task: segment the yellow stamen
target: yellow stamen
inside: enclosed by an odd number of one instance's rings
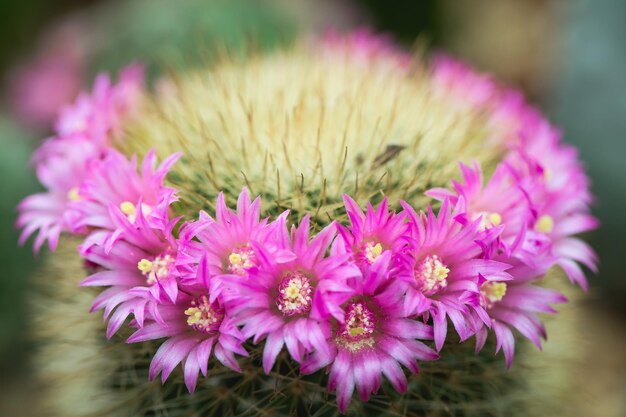
[[[285,295],[289,298],[293,300],[294,300],[298,297],[300,293],[300,289],[294,284],[291,284],[286,290]]]
[[[507,285],[505,283],[499,282],[494,282],[491,286],[491,294],[494,301],[501,301],[506,294],[507,289]]]
[[[370,264],[374,263],[378,257],[382,254],[383,250],[382,244],[378,243],[369,242],[365,245],[365,249],[364,253],[365,257]]]
[[[494,303],[498,302],[502,300],[506,294],[507,288],[507,284],[502,282],[484,282],[481,287],[481,293],[485,298],[489,307]]]
[[[67,198],[71,201],[76,201],[80,200],[79,190],[78,187],[74,187],[70,189],[67,195]]]
[[[122,212],[128,216],[135,215],[136,213],[136,206],[132,203],[128,201],[125,201],[120,204],[120,208]]]
[[[450,270],[440,259],[437,255],[429,255],[416,265],[416,268],[414,273],[418,284],[422,290],[427,292],[438,291],[448,285],[447,280]]]
[[[542,215],[538,220],[535,226],[535,230],[542,233],[547,234],[551,233],[554,227],[554,220],[551,216],[547,215]]]
[[[229,255],[229,261],[231,265],[240,265],[242,262],[242,256],[238,253],[234,253],[234,252]]]
[[[549,168],[544,169],[543,175],[545,180],[545,181],[549,181],[552,179],[553,175],[552,171]]]
[[[139,261],[137,266],[140,271],[145,274],[150,273],[153,267],[153,262],[149,261],[149,260],[144,258]]]
[[[201,320],[202,313],[200,309],[195,307],[187,308],[184,312],[185,315],[189,316],[187,320],[188,325],[193,325],[199,322],[200,318]]]
[[[492,212],[482,211],[477,213],[473,218],[475,220],[480,217],[479,231],[482,231],[500,225],[502,222],[502,216],[497,212]]]
[[[497,226],[501,224],[502,222],[502,218],[500,214],[498,213],[491,213],[489,216],[489,220],[492,225]]]
[[[361,327],[356,327],[354,328],[350,328],[349,331],[350,336],[355,337],[361,335],[365,333],[365,329]]]
[[[435,279],[440,282],[444,280],[448,277],[448,273],[450,272],[449,268],[443,265],[436,265],[434,271],[433,271]]]

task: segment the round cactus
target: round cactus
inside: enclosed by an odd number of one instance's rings
[[[91,309],[105,311],[106,329],[85,313],[95,294],[71,281],[51,284],[39,328],[46,341],[44,375],[63,382],[54,387],[51,406],[59,410],[82,390],[80,404],[60,415],[184,416],[189,415],[350,415],[507,416],[525,413],[529,381],[523,368],[509,371],[515,349],[514,329],[539,347],[546,334],[537,313],[554,313],[553,305],[567,300],[549,287],[544,275],[558,264],[574,283],[587,285],[579,263],[595,268],[595,255],[575,234],[596,227],[588,212],[589,194],[586,176],[573,149],[561,143],[559,133],[517,94],[446,56],[410,55],[366,31],[303,41],[278,51],[221,57],[213,66],[158,80],[153,93],[142,89],[139,68],[126,69],[116,86],[99,77],[92,94],[83,96],[60,116],[57,135],[38,151],[39,177],[49,190],[24,201],[18,221],[26,237],[37,230],[36,248],[47,240],[54,250],[61,232],[85,237],[79,248],[83,266],[63,242],[45,274],[59,276],[85,276],[83,287],[101,287]],[[71,349],[57,339],[60,333],[71,338]],[[492,355],[502,349],[506,362]],[[160,373],[163,384],[151,382]]]

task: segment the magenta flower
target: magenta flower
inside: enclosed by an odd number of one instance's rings
[[[535,220],[532,226],[532,234],[548,240],[548,253],[555,263],[562,267],[571,281],[578,284],[585,290],[589,287],[583,271],[579,264],[583,264],[593,271],[597,272],[597,256],[589,245],[574,235],[595,229],[598,225],[598,221],[586,211],[570,211],[571,206],[567,197],[558,192],[545,193],[542,198],[538,198],[542,203],[538,204]]]
[[[480,107],[490,104],[497,97],[498,89],[496,84],[490,76],[478,73],[464,63],[446,54],[439,54],[433,59],[432,66],[433,87],[436,94],[449,99],[452,98],[455,105],[459,106],[472,108],[478,111]]]
[[[100,231],[92,233],[80,247],[81,256],[91,264],[96,266],[96,272],[84,280],[80,285],[87,286],[109,287],[97,296],[90,311],[104,309],[104,319],[108,320],[107,337],[111,338],[132,312],[139,326],[143,325],[145,313],[149,311],[153,317],[158,317],[157,303],[166,300],[175,303],[179,294],[178,284],[179,274],[175,267],[177,252],[177,243],[171,232],[179,219],[170,220],[162,230],[151,228],[146,218],[142,213],[138,213],[137,217],[132,223],[117,207],[112,207],[111,211],[114,224],[124,238],[112,241],[110,232]]]
[[[526,171],[528,176],[541,176],[547,191],[560,193],[562,197],[568,197],[571,210],[585,209],[590,204],[592,199],[589,189],[589,180],[578,158],[577,149],[561,142],[561,133],[540,116],[540,114],[533,117],[528,117],[524,124],[520,129],[520,138],[519,142],[506,157],[507,162],[521,170]]]
[[[344,320],[338,322],[333,332],[326,340],[330,354],[317,350],[306,359],[301,368],[303,374],[311,373],[330,364],[328,391],[336,390],[338,407],[342,414],[347,409],[355,388],[362,401],[368,401],[372,392],[378,392],[383,374],[398,392],[405,392],[407,388],[407,379],[400,365],[404,366],[414,373],[419,372],[418,360],[433,360],[438,358],[438,354],[419,340],[432,340],[433,332],[431,327],[421,322],[407,318],[402,303],[403,289],[399,282],[389,278],[391,251],[386,251],[354,282],[355,293],[344,306]]]
[[[100,76],[96,82],[92,96],[84,92],[74,104],[64,109],[57,123],[57,136],[48,139],[37,151],[34,158],[38,179],[46,188],[46,192],[27,197],[18,207],[20,214],[17,221],[17,227],[24,228],[20,238],[21,244],[36,231],[39,230],[33,249],[37,252],[47,239],[52,250],[56,247],[61,232],[81,233],[85,231],[81,224],[75,224],[75,214],[71,208],[72,202],[80,199],[79,187],[90,173],[90,165],[108,153],[109,149],[110,136],[118,130],[121,119],[129,114],[137,101],[140,90],[142,71],[139,67],[130,67],[123,71],[119,84],[112,87],[106,76]],[[119,183],[110,185],[117,188]]]
[[[71,102],[81,90],[83,84],[89,50],[88,45],[91,39],[92,33],[81,17],[73,16],[64,19],[45,29],[38,44],[35,55],[22,64],[10,70],[8,90],[11,106],[17,115],[26,126],[41,129],[50,128],[61,106]]]
[[[544,325],[538,318],[537,313],[557,313],[551,304],[563,303],[567,302],[566,297],[553,290],[536,286],[526,273],[527,269],[525,265],[517,263],[509,272],[514,276],[513,280],[504,282],[490,281],[481,278],[480,283],[481,304],[485,309],[490,318],[491,327],[497,339],[496,352],[503,350],[508,368],[510,367],[514,356],[515,341],[512,329],[515,329],[541,349],[541,339],[547,337]],[[488,328],[480,325],[482,320],[476,319],[478,328],[476,335],[476,350],[480,351],[484,345],[488,335]]]
[[[101,73],[96,79],[91,93],[81,93],[73,104],[63,107],[54,127],[59,136],[76,135],[97,143],[104,147],[108,146],[112,136],[120,132],[122,119],[132,116],[139,104],[143,88],[144,69],[141,65],[136,64],[127,67],[121,72],[118,83],[112,86],[109,76]]]
[[[576,149],[560,144],[560,134],[543,119],[538,116],[529,120],[522,130],[521,145],[513,149],[506,158],[509,164],[516,165],[525,178],[525,190],[532,204],[533,215],[526,238],[540,243],[543,253],[541,257],[533,256],[532,259],[538,259],[545,263],[557,264],[563,268],[572,282],[577,283],[586,289],[587,283],[584,273],[579,264],[583,264],[593,271],[597,270],[597,257],[591,248],[581,240],[572,236],[595,229],[599,222],[588,212],[591,201],[588,179],[578,159]]]
[[[238,198],[236,213],[227,207],[222,192],[218,196],[216,204],[216,219],[211,218],[208,214],[201,212],[199,220],[185,224],[180,233],[179,243],[180,247],[177,263],[185,278],[185,282],[199,280],[209,287],[211,302],[221,295],[224,280],[230,278],[234,280],[247,277],[250,272],[257,269],[261,263],[256,249],[261,246],[280,261],[283,256],[291,257],[291,253],[285,250],[280,251],[270,238],[273,233],[273,225],[268,225],[267,219],[260,220],[260,197],[251,202],[247,189],[244,187]]]
[[[449,317],[461,339],[464,340],[471,336],[475,330],[468,319],[470,312],[474,312],[487,321],[486,315],[479,303],[479,279],[481,275],[490,281],[508,280],[511,276],[504,271],[510,268],[508,264],[484,258],[483,248],[491,243],[498,237],[499,229],[495,227],[480,233],[480,218],[469,224],[463,224],[457,220],[458,216],[466,211],[464,202],[461,197],[451,212],[450,201],[445,199],[437,216],[428,207],[428,214],[417,214],[412,207],[405,202],[401,202],[408,217],[411,230],[410,250],[401,258],[403,264],[397,273],[397,278],[406,283],[407,290],[404,302],[405,314],[422,314],[433,319],[434,337],[437,350],[442,348],[447,332],[447,317]]]
[[[408,229],[405,221],[406,217],[404,213],[397,214],[388,210],[387,198],[386,197],[375,210],[368,202],[367,212],[363,213],[355,201],[345,194],[343,198],[350,223],[349,227],[338,226],[338,230],[346,251],[353,254],[354,259],[361,269],[365,270],[377,260],[385,251],[390,250],[395,256],[405,248],[407,242],[406,235]]]
[[[343,312],[340,307],[353,293],[347,282],[360,276],[358,268],[347,262],[350,254],[334,254],[326,257],[326,252],[335,236],[335,224],[329,225],[309,241],[309,216],[305,217],[297,228],[288,233],[285,219],[282,215],[277,221],[275,242],[280,250],[291,252],[291,257],[284,256],[279,260],[261,247],[255,247],[259,266],[249,271],[249,277],[233,276],[229,283],[236,295],[229,300],[228,307],[239,323],[243,325],[242,332],[246,338],[253,337],[254,344],[266,337],[263,358],[263,366],[266,373],[270,372],[284,344],[294,360],[301,362],[305,353],[315,349],[322,355],[329,355],[325,341],[330,330],[328,320],[332,317],[343,321]]]
[[[164,186],[164,180],[172,166],[181,157],[180,153],[172,154],[156,168],[156,155],[154,150],[149,151],[142,163],[140,172],[137,171],[137,159],[134,155],[130,160],[111,148],[103,159],[91,161],[89,168],[90,175],[82,182],[76,193],[75,201],[71,203],[72,217],[70,224],[73,230],[90,229],[97,229],[116,230],[110,211],[111,205],[120,209],[133,224],[141,211],[149,224],[155,228],[162,228],[168,221],[169,204],[177,200],[174,189]]]
[[[73,137],[69,137],[62,140],[54,138],[46,141],[34,158],[37,165],[37,176],[46,191],[26,197],[18,206],[19,215],[16,224],[17,228],[23,228],[19,241],[21,245],[34,233],[38,231],[33,247],[36,253],[47,240],[51,250],[55,250],[61,233],[73,231],[70,226],[71,218],[69,207],[72,201],[78,198],[78,184],[88,176],[87,161],[98,157],[98,150],[92,143]],[[77,228],[74,232],[80,232]]]
[[[385,34],[377,34],[373,32],[367,27],[363,27],[344,34],[332,29],[326,31],[320,41],[320,50],[324,53],[336,58],[338,53],[346,56],[346,59],[371,65],[380,65],[380,62],[389,62],[397,65],[399,69],[406,70],[410,67],[411,55],[397,47],[390,36]]]
[[[461,197],[465,200],[467,221],[472,222],[480,218],[479,230],[484,231],[501,225],[500,238],[503,250],[510,252],[512,246],[518,241],[528,225],[532,222],[533,214],[531,204],[523,186],[518,177],[511,167],[506,164],[499,164],[491,178],[484,184],[482,170],[478,162],[472,167],[459,163],[463,182],[453,181],[454,191],[442,188],[435,188],[427,191],[426,195],[441,201],[449,198],[451,205],[456,205]]]
[[[241,371],[234,354],[247,356],[247,352],[241,345],[244,339],[231,317],[218,300],[211,303],[206,292],[198,289],[192,290],[181,288],[181,295],[175,304],[166,303],[159,305],[159,318],[152,317],[128,339],[128,344],[163,338],[168,338],[158,349],[152,360],[149,371],[149,376],[152,381],[160,372],[163,384],[179,363],[182,363],[185,384],[190,392],[195,391],[199,371],[206,377],[211,351],[222,364],[236,371]]]

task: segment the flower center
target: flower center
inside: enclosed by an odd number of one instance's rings
[[[553,171],[548,168],[544,168],[543,173],[544,180],[547,182],[549,182],[552,180],[553,176]]]
[[[136,220],[138,212],[136,205],[129,201],[125,201],[120,204],[120,209],[127,217],[130,222],[134,223]],[[152,207],[142,202],[141,207],[141,211],[144,216],[149,215],[152,211]]]
[[[79,188],[77,187],[73,187],[68,191],[67,196],[68,200],[73,202],[81,200],[80,199]]]
[[[535,230],[541,233],[548,234],[552,232],[554,227],[554,219],[549,215],[544,215],[540,216],[535,225]]]
[[[312,302],[312,298],[313,288],[310,279],[304,274],[300,272],[288,272],[283,277],[278,287],[278,293],[275,300],[278,310],[282,312],[284,316],[292,316],[304,314],[310,310]]]
[[[419,289],[428,295],[435,293],[448,286],[447,278],[449,274],[450,270],[440,259],[437,255],[429,255],[417,264],[414,271],[414,275]]]
[[[480,290],[481,294],[483,298],[484,307],[490,308],[496,303],[502,300],[505,295],[506,295],[507,287],[506,283],[500,282],[493,282],[487,281],[482,284]]]
[[[375,319],[374,314],[363,301],[357,301],[348,303],[345,311],[346,317],[345,322],[339,325],[337,333],[336,342],[341,346],[352,352],[356,352],[366,348],[372,348],[375,342],[372,336],[376,328],[374,323]]]
[[[474,219],[480,217],[479,231],[483,231],[491,228],[495,226],[499,226],[502,222],[502,218],[500,214],[496,212],[490,212],[482,211],[477,214]]]
[[[364,244],[362,251],[363,256],[368,264],[373,264],[376,260],[383,252],[383,247],[381,243],[375,242],[368,242]]]
[[[210,334],[218,330],[224,318],[224,310],[218,304],[216,300],[213,304],[209,303],[208,297],[203,295],[191,302],[189,307],[183,312],[187,317],[187,324],[195,330],[206,334]]]
[[[246,275],[249,270],[258,266],[256,254],[250,245],[246,244],[234,249],[228,257],[227,268],[230,273],[236,274],[242,276]]]
[[[137,265],[138,268],[145,277],[148,284],[151,285],[160,280],[162,281],[168,277],[170,268],[174,261],[174,257],[169,254],[163,254],[156,257],[151,261],[145,258],[140,260]]]

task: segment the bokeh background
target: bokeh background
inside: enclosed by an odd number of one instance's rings
[[[590,361],[585,371],[593,388],[587,401],[599,416],[626,416],[626,218],[626,5],[625,0],[462,0],[396,0],[384,2],[377,0],[179,0],[24,0],[3,3],[0,27],[0,253],[0,416],[15,417],[39,416],[29,359],[37,344],[29,338],[29,277],[38,260],[27,246],[19,249],[14,225],[16,204],[25,196],[39,189],[28,162],[31,152],[50,131],[56,108],[72,100],[80,89],[89,86],[97,71],[114,71],[133,61],[146,62],[150,75],[209,62],[216,51],[225,46],[234,51],[251,43],[265,49],[291,41],[298,33],[334,28],[347,29],[366,25],[389,34],[408,47],[417,42],[433,50],[445,49],[522,90],[564,130],[567,141],[578,146],[591,176],[597,201],[593,209],[603,226],[588,237],[601,259],[601,272],[590,279],[592,288],[582,306],[591,318],[580,326],[591,326],[587,343]]]

